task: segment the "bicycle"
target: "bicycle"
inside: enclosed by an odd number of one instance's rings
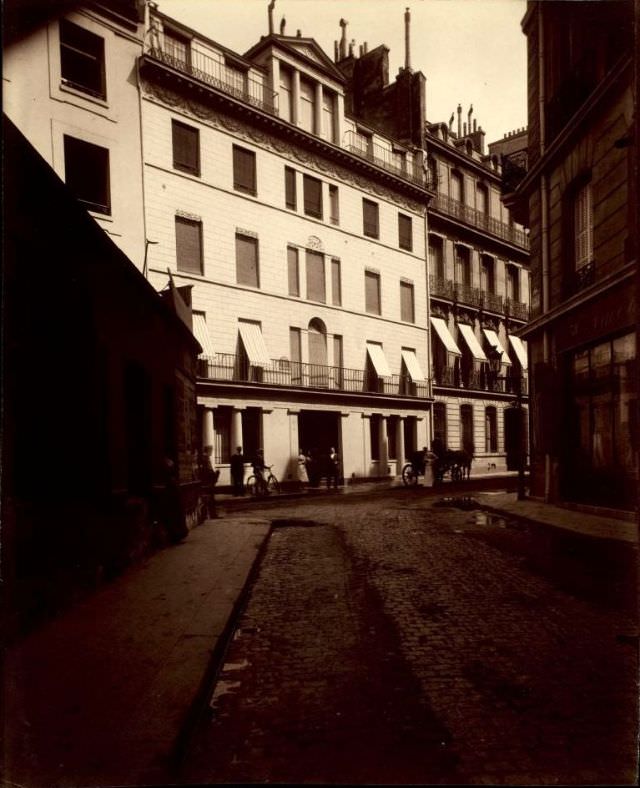
[[[250,494],[254,496],[271,494],[272,492],[276,494],[280,493],[280,485],[278,480],[271,470],[272,466],[265,466],[265,471],[268,471],[268,475],[263,479],[262,483],[259,484],[255,475],[251,475],[247,480],[246,487]]]

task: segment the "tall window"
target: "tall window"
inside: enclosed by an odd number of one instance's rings
[[[190,65],[190,44],[189,40],[172,31],[170,32],[165,27],[164,36],[164,53],[179,64],[183,66]]]
[[[392,163],[394,167],[397,171],[402,173],[406,173],[407,169],[407,156],[406,151],[401,150],[397,149],[392,149]]]
[[[72,193],[88,210],[109,215],[111,215],[109,165],[109,150],[105,148],[65,135],[64,140],[65,182]]]
[[[292,75],[290,70],[281,65],[280,68],[280,80],[278,106],[279,116],[285,120],[291,122],[292,120]]]
[[[341,265],[340,260],[336,258],[332,258],[331,263],[332,300],[332,304],[340,307],[342,303],[341,282]]]
[[[429,241],[429,255],[431,262],[431,269],[438,280],[445,280],[445,273],[443,249],[443,241],[440,237],[434,236],[430,236]]]
[[[473,416],[473,406],[468,404],[462,404],[460,408],[461,434],[461,448],[473,456],[475,453],[474,431]]]
[[[315,131],[315,88],[314,84],[304,79],[300,79],[300,100],[299,104],[300,110],[299,126],[305,130],[314,133]]]
[[[398,213],[399,244],[400,248],[411,252],[413,248],[412,233],[412,221],[411,217]]]
[[[381,293],[380,274],[375,272],[365,271],[365,309],[367,313],[381,315]]]
[[[202,223],[198,221],[176,215],[175,220],[176,252],[176,259],[177,269],[184,272],[202,274],[203,270],[202,237]]]
[[[290,327],[289,331],[291,368],[292,383],[297,384],[302,381],[301,366],[302,358],[301,329],[299,328]]]
[[[314,177],[308,175],[304,175],[303,180],[304,202],[304,210],[305,214],[316,218],[322,219],[323,214],[322,205],[322,182]]]
[[[231,432],[232,408],[231,407],[216,407],[213,412],[214,420],[214,460],[216,464],[228,463],[230,458],[231,450],[230,446]]]
[[[485,215],[489,215],[489,198],[487,186],[481,182],[476,185],[476,210]]]
[[[481,268],[480,272],[481,276],[481,290],[486,293],[492,294],[495,293],[495,275],[494,262],[493,258],[487,255],[483,255],[481,259]]]
[[[288,289],[289,295],[296,296],[300,296],[299,260],[298,248],[292,247],[287,247],[287,254],[288,278]]]
[[[322,137],[329,142],[335,142],[335,130],[334,126],[335,110],[335,95],[323,88],[322,107]]]
[[[355,142],[357,150],[368,158],[373,158],[373,138],[371,134],[358,129],[355,136]]]
[[[442,402],[434,402],[433,419],[433,425],[434,439],[440,442],[443,447],[447,447],[447,430],[446,407],[446,403]]]
[[[378,204],[363,197],[363,231],[364,235],[374,238],[379,238],[379,208]]]
[[[401,314],[401,320],[405,322],[415,323],[414,285],[412,283],[401,281],[400,286]]]
[[[576,271],[589,263],[593,260],[593,211],[591,182],[589,181],[576,192],[573,205],[574,247],[574,262]]]
[[[306,250],[306,270],[307,292],[307,299],[313,301],[325,303],[326,299],[325,266],[323,254],[310,250]]]
[[[437,162],[433,157],[429,156],[427,159],[427,169],[429,184],[432,188],[436,188],[438,183],[438,175]]]
[[[334,185],[329,185],[330,218],[331,225],[339,225],[339,198],[338,187]]]
[[[452,170],[450,181],[450,195],[452,199],[458,202],[463,202],[463,176],[458,172]]]
[[[471,275],[470,256],[468,248],[457,244],[456,248],[455,271],[455,279],[456,283],[466,286],[471,286]]]
[[[81,27],[67,20],[60,20],[60,41],[61,75],[63,83],[96,97],[104,99],[106,95],[104,39]]]
[[[506,268],[506,294],[508,299],[517,303],[520,299],[520,289],[519,284],[520,274],[520,270],[517,266],[507,265]]]
[[[496,408],[492,406],[485,408],[485,451],[488,453],[493,453],[497,452],[497,415]]]
[[[172,121],[173,168],[199,176],[200,172],[199,135],[198,129],[175,120]]]
[[[259,288],[259,268],[258,245],[258,239],[238,233],[236,233],[236,280],[238,284]]]
[[[297,206],[296,183],[296,172],[293,168],[285,167],[285,203],[287,208],[294,210],[296,210]]]
[[[243,192],[251,194],[255,196],[257,194],[256,183],[256,157],[254,152],[235,145],[233,147],[233,171],[234,189]]]

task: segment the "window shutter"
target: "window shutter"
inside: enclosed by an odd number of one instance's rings
[[[306,250],[307,299],[324,303],[326,302],[325,269],[324,262],[324,256],[317,252]]]
[[[287,247],[288,279],[288,289],[289,295],[296,296],[300,296],[299,269],[299,258],[297,248]]]
[[[197,129],[185,125],[176,121],[172,121],[173,157],[173,163],[175,168],[199,175],[199,133]]]
[[[296,173],[294,169],[285,166],[285,203],[287,208],[294,210],[296,210],[296,206],[297,202],[296,197]]]
[[[332,291],[332,303],[335,305],[340,306],[342,302],[341,297],[341,275],[340,260],[335,258],[331,260]]]
[[[259,287],[258,252],[258,243],[257,239],[240,235],[236,235],[236,265],[237,283],[247,285],[253,287]]]
[[[364,235],[375,238],[378,238],[379,234],[378,213],[378,204],[365,199],[363,199],[363,231]]]
[[[175,221],[176,245],[176,253],[177,267],[179,271],[202,274],[202,223],[176,216]]]
[[[400,248],[410,251],[412,251],[412,221],[411,217],[400,214],[398,215],[399,237],[399,244]]]
[[[379,274],[367,271],[365,274],[365,308],[368,313],[381,314],[380,297],[380,279]]]
[[[255,153],[237,146],[233,146],[234,189],[256,195],[256,188]]]
[[[415,323],[414,304],[414,289],[413,284],[402,282],[400,284],[401,306],[401,320],[407,322]]]
[[[322,185],[321,181],[310,176],[304,175],[304,208],[305,214],[322,219]]]

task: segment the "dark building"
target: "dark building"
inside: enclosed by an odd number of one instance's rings
[[[196,436],[195,373],[199,347],[188,326],[156,292],[90,216],[15,127],[5,119],[2,356],[2,569],[9,628],[14,629],[53,612],[79,591],[116,572],[149,547],[196,517],[198,484],[193,465]],[[160,503],[167,479],[166,457],[172,459],[182,497],[182,511],[170,518]]]
[[[532,377],[532,494],[548,501],[562,501],[633,510],[636,503],[638,464],[638,383],[636,329],[637,321],[637,143],[634,108],[634,5],[631,1],[593,2],[542,2],[531,0],[522,24],[528,40],[528,171],[517,187],[512,179],[506,200],[519,220],[529,224],[531,244],[531,322],[520,335],[528,339]]]

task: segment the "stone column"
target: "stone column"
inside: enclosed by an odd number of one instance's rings
[[[379,422],[379,476],[387,476],[388,460],[388,445],[387,422],[387,417],[382,415]]]
[[[396,424],[396,473],[400,476],[405,460],[404,431],[404,417],[399,417]]]
[[[337,93],[336,96],[334,111],[334,132],[335,138],[334,140],[335,144],[341,147],[343,144],[343,129],[344,107],[344,97],[341,93]]]
[[[275,57],[270,58],[269,71],[269,86],[272,91],[279,94],[280,86],[280,61]]]
[[[214,447],[214,409],[210,407],[204,407],[202,426],[202,442],[203,450],[210,456],[212,456]]]
[[[293,125],[298,125],[298,120],[300,115],[299,111],[300,95],[300,72],[294,69],[292,73],[292,90],[291,94],[292,112],[291,121]]]
[[[242,446],[244,451],[244,448],[242,438],[242,410],[238,408],[232,408],[231,427],[231,441],[230,452],[233,454],[238,446]]]
[[[321,83],[317,82],[315,86],[315,105],[314,109],[315,111],[314,124],[315,128],[314,130],[316,135],[322,136],[322,126],[323,104],[323,92]]]

